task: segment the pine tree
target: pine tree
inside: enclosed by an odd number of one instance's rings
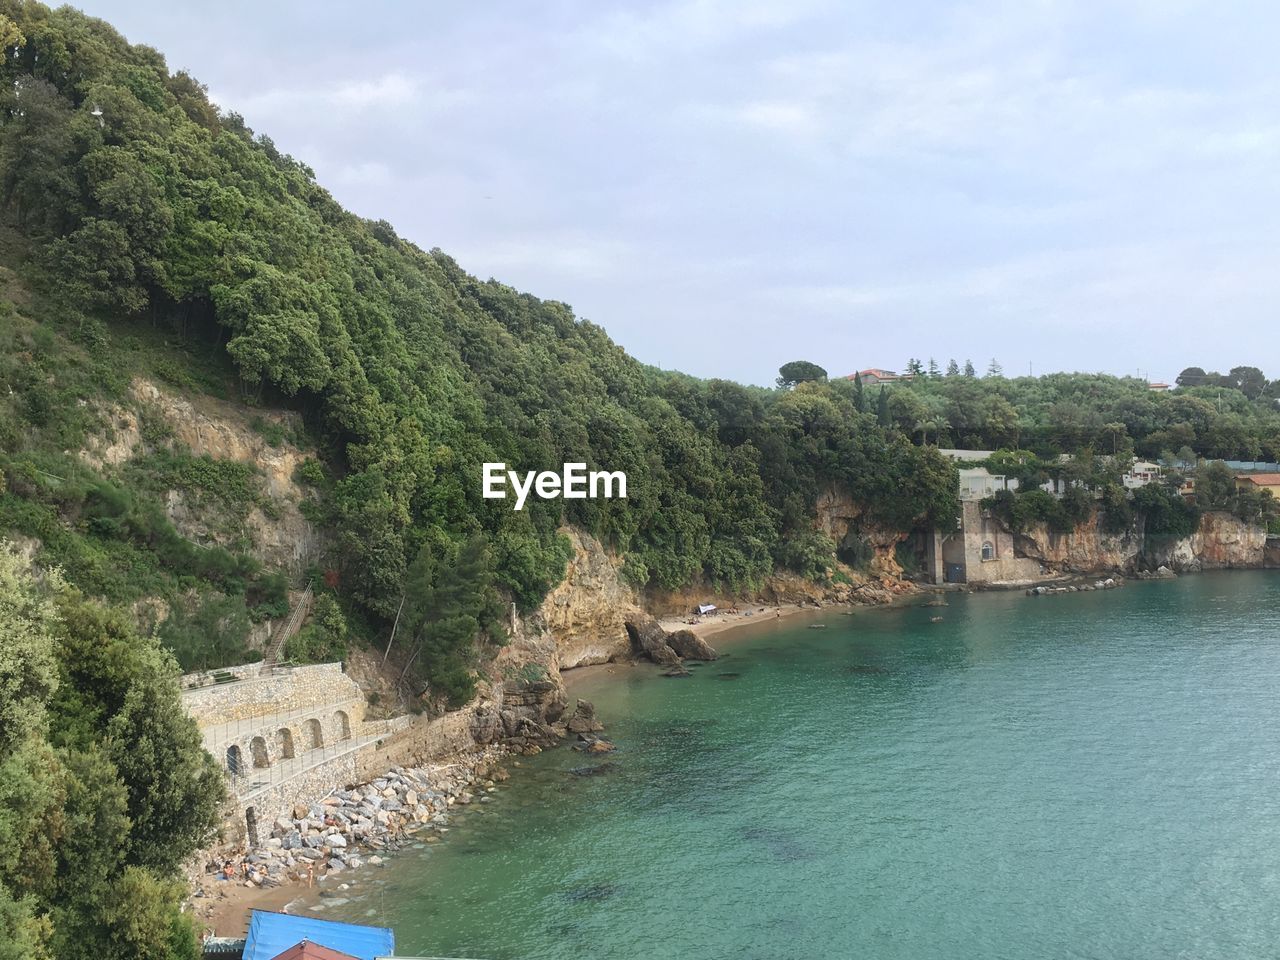
[[[965,377],[976,377],[976,370],[971,360],[966,360],[963,372]]]
[[[955,359],[950,359],[946,368],[945,376],[949,378],[958,376],[960,373],[960,369]]]
[[[860,373],[854,375],[854,387],[855,407],[859,413],[866,413],[866,402],[865,391]]]
[[[998,361],[994,358],[992,358],[986,372],[986,376],[989,377],[997,378],[1002,376],[1002,368]]]
[[[940,369],[936,361],[933,357],[930,357],[928,363],[928,376],[932,379],[937,379],[940,375]]]
[[[877,401],[877,418],[878,422],[881,427],[888,427],[891,423],[888,401],[888,396],[885,386],[881,385]]]

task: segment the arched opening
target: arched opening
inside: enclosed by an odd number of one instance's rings
[[[241,748],[237,745],[233,744],[227,748],[226,755],[226,762],[227,768],[232,776],[237,776],[243,773],[245,769]]]
[[[995,555],[994,546],[991,541],[986,541],[982,544],[981,553],[981,559],[984,561],[989,561],[995,559]]]
[[[351,729],[348,714],[344,711],[340,710],[335,712],[334,719],[335,729],[338,739],[343,740],[347,740],[351,738]]]
[[[254,736],[250,742],[249,746],[254,768],[265,768],[269,766],[270,762],[265,739],[260,736]]]
[[[277,731],[276,739],[277,753],[279,758],[284,759],[290,759],[295,756],[292,733],[290,729],[286,728],[282,728]]]
[[[308,719],[304,725],[304,729],[308,746],[311,749],[321,748],[324,744],[323,732],[320,722],[316,719]]]
[[[257,846],[259,842],[258,836],[256,810],[253,806],[247,808],[245,812],[247,839],[250,846]]]

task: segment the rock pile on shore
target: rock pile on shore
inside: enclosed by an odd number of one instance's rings
[[[1093,583],[1059,586],[1039,586],[1031,588],[1026,591],[1026,596],[1038,596],[1085,592],[1114,589],[1122,585],[1124,580],[1113,578],[1107,578]]]
[[[336,790],[317,802],[296,805],[289,816],[267,825],[271,835],[242,855],[209,863],[205,874],[199,879],[197,897],[216,896],[227,882],[270,888],[288,881],[312,882],[323,876],[366,864],[381,865],[380,853],[395,849],[423,830],[432,832],[426,842],[433,842],[448,826],[452,807],[488,802],[497,784],[509,776],[497,762],[505,752],[501,747],[491,747],[453,762],[420,768],[394,767],[386,774],[354,788]]]

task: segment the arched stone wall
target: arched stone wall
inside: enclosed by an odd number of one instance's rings
[[[266,741],[262,736],[253,736],[250,741],[249,746],[252,759],[252,764],[255,769],[268,768],[271,764],[271,759],[268,753]]]
[[[305,721],[303,725],[304,734],[303,741],[306,749],[316,749],[324,746],[325,741],[322,725],[318,719],[313,718]]]

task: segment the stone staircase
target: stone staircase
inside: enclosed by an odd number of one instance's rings
[[[312,582],[308,583],[303,593],[293,608],[288,619],[271,639],[261,668],[266,671],[279,662],[285,645],[290,638],[295,635],[305,620],[314,598]]]

